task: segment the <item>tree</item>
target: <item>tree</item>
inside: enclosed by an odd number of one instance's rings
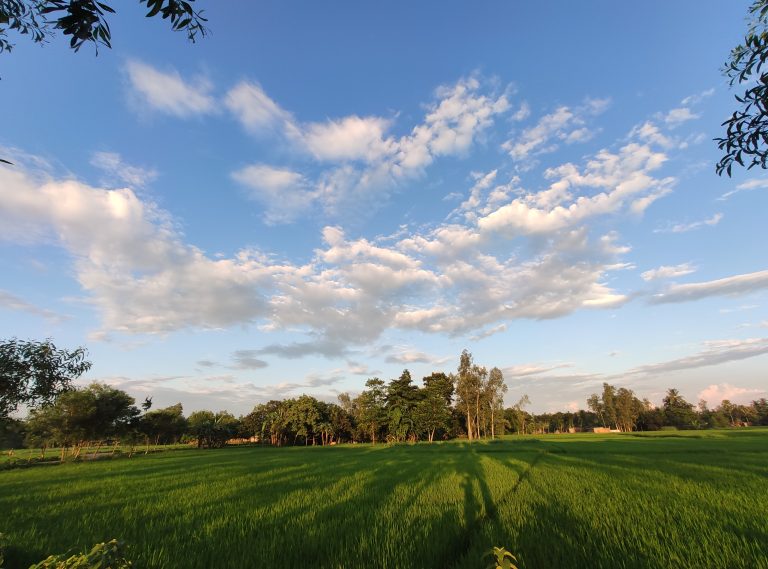
[[[482,378],[480,374],[484,369],[474,364],[472,354],[465,349],[460,356],[460,361],[457,369],[458,373],[456,377],[456,386],[455,390],[457,397],[456,405],[458,409],[464,413],[466,417],[467,436],[470,442],[480,435],[476,427],[479,414],[479,404],[480,394],[482,390]]]
[[[715,139],[719,148],[726,152],[715,167],[718,175],[725,173],[730,176],[734,162],[749,169],[759,165],[763,169],[768,168],[768,71],[763,71],[763,66],[768,58],[768,0],[755,0],[749,9],[751,20],[743,43],[733,49],[724,68],[724,74],[730,79],[730,86],[746,84],[747,88],[742,95],[734,95],[741,107],[731,117],[721,124],[726,127],[725,137]]]
[[[694,406],[682,397],[677,389],[670,388],[663,400],[663,408],[666,420],[666,424],[672,426],[679,428],[691,428],[695,426],[696,420],[696,414],[694,411]]]
[[[410,373],[406,368],[398,379],[392,379],[387,387],[386,402],[389,435],[397,442],[405,441],[409,436],[413,435],[414,427],[414,421],[413,414],[419,398],[419,391],[417,386],[413,385]]]
[[[367,389],[363,391],[357,399],[359,410],[359,416],[358,421],[360,426],[367,434],[375,445],[377,436],[382,427],[386,421],[386,413],[385,408],[386,396],[385,385],[384,381],[376,377],[367,380],[366,385]]]
[[[514,426],[519,434],[526,434],[526,420],[529,414],[524,410],[526,406],[530,405],[530,400],[528,395],[524,394],[512,408],[511,411],[511,418]]]
[[[61,393],[71,388],[72,382],[91,368],[91,362],[86,359],[87,353],[86,348],[80,347],[73,350],[58,349],[50,339],[43,341],[22,341],[15,338],[0,342],[0,420],[5,419],[22,404],[32,408],[49,404]]]
[[[183,408],[181,402],[166,408],[146,412],[141,419],[141,431],[147,436],[154,440],[156,444],[164,443],[165,444],[178,442],[187,429],[187,421],[183,415]]]
[[[209,448],[220,448],[224,446],[228,440],[236,435],[239,429],[239,422],[232,414],[225,411],[221,411],[215,414],[211,411],[203,410],[194,412],[188,417],[188,427],[189,433],[196,437],[198,448],[208,447]]]
[[[445,430],[449,428],[451,416],[450,401],[450,395],[446,398],[446,387],[443,378],[450,383],[450,378],[444,374],[440,377],[436,373],[423,379],[424,386],[420,391],[420,397],[413,412],[414,430],[420,434],[426,434],[427,439],[430,443],[434,441],[435,433],[439,430]]]
[[[51,405],[31,411],[28,423],[28,436],[30,441],[45,448],[50,442],[64,447],[75,446],[75,457],[79,456],[80,450],[88,441],[118,440],[126,434],[130,426],[139,415],[139,410],[134,406],[135,400],[123,391],[104,384],[94,382],[86,388],[69,390],[60,394]]]
[[[503,402],[504,394],[509,390],[504,381],[503,374],[499,368],[495,367],[490,370],[486,387],[486,397],[490,410],[490,415],[491,437],[495,439],[495,428],[496,420],[500,415],[503,421],[503,414],[497,412],[503,410]]]
[[[7,35],[9,30],[29,37],[34,43],[44,43],[58,31],[65,36],[70,37],[70,48],[77,52],[85,43],[92,43],[98,52],[99,45],[111,48],[111,33],[107,19],[107,14],[116,14],[115,10],[104,2],[96,0],[0,0],[0,52],[10,51],[14,48]],[[148,17],[160,16],[169,21],[172,30],[186,33],[188,40],[194,42],[198,36],[204,36],[209,32],[203,23],[207,21],[202,12],[194,10],[192,4],[196,0],[139,0],[140,4],[146,4]]]

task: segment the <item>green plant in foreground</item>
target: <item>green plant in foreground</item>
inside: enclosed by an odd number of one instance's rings
[[[44,560],[30,567],[30,569],[127,569],[132,566],[131,562],[122,557],[121,552],[121,543],[114,539],[108,542],[96,544],[87,554],[77,554],[67,558],[66,554],[50,556]]]
[[[517,558],[503,547],[493,547],[487,554],[486,556],[491,556],[494,558],[492,563],[488,567],[488,569],[519,569],[513,562],[517,562]]]
[[[5,547],[7,544],[7,538],[4,533],[0,533],[0,567],[2,567],[4,560],[4,553]]]

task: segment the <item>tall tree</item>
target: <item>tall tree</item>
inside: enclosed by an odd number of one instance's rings
[[[695,426],[696,418],[693,405],[684,399],[677,389],[669,388],[663,400],[663,408],[667,425],[674,426],[678,428],[691,428]]]
[[[465,414],[468,440],[471,441],[479,435],[474,428],[476,414],[475,410],[476,402],[479,397],[480,385],[480,378],[476,372],[478,368],[474,364],[472,354],[465,349],[461,352],[459,364],[457,371],[455,392],[457,396],[456,407]]]
[[[413,415],[420,396],[418,387],[413,384],[410,372],[406,368],[399,378],[391,380],[387,387],[386,402],[389,435],[397,442],[404,441],[414,434],[414,419]]]
[[[486,399],[488,403],[490,411],[490,417],[491,437],[495,439],[495,431],[496,421],[500,416],[503,421],[503,414],[499,412],[503,410],[503,404],[504,394],[509,390],[504,381],[503,372],[497,367],[490,369],[486,386]]]
[[[451,417],[451,411],[450,404],[453,387],[451,378],[445,374],[434,373],[422,379],[424,387],[420,390],[420,396],[414,412],[415,430],[421,434],[426,434],[427,439],[430,443],[434,441],[436,431],[445,431],[449,428]]]
[[[367,380],[365,385],[367,389],[363,391],[357,399],[357,404],[359,407],[359,416],[358,420],[361,428],[365,431],[371,441],[374,445],[382,427],[386,422],[386,397],[385,382],[376,377]]]
[[[49,404],[61,393],[71,388],[72,382],[91,368],[91,362],[86,359],[87,351],[82,347],[71,350],[57,348],[50,339],[43,341],[24,341],[13,338],[9,340],[0,341],[0,420],[6,418],[21,405],[32,407]]]

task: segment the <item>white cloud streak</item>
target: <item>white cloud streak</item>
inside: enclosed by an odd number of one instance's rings
[[[672,285],[665,291],[652,297],[651,302],[656,304],[691,301],[709,297],[726,295],[731,296],[744,295],[768,288],[768,270],[742,274],[705,282]]]
[[[132,90],[132,95],[137,98],[140,110],[148,107],[159,112],[183,118],[215,112],[217,103],[211,93],[213,88],[210,82],[200,77],[193,82],[185,81],[175,69],[165,72],[137,60],[130,60],[126,63],[125,68]]]

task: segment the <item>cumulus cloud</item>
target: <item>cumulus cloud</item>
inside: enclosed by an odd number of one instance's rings
[[[655,304],[690,301],[715,296],[728,295],[732,296],[749,294],[768,287],[768,270],[738,275],[710,281],[694,283],[672,285],[663,292],[652,297],[651,302]]]
[[[603,111],[607,105],[607,100],[589,100],[585,106],[576,109],[566,106],[557,107],[553,112],[543,116],[534,126],[525,129],[517,136],[506,141],[502,146],[515,161],[523,161],[535,155],[554,151],[558,146],[559,141],[568,144],[579,142],[584,142],[592,138],[594,132],[585,125],[587,115],[592,114],[597,114]],[[527,105],[519,110],[515,116],[515,120],[522,120],[530,113]]]
[[[265,93],[261,86],[256,83],[246,81],[242,81],[226,93],[224,101],[226,107],[239,121],[247,130],[255,134],[270,133],[274,131],[281,132],[290,137],[299,136],[298,128],[292,115],[281,107]]]
[[[268,216],[272,222],[294,220],[297,215],[269,215],[285,207],[285,203],[307,203],[306,210],[316,205],[332,216],[350,212],[361,215],[371,211],[394,191],[402,180],[417,176],[438,158],[444,156],[459,156],[467,152],[480,136],[493,122],[495,116],[508,110],[509,104],[505,94],[491,95],[483,93],[483,87],[477,78],[468,78],[436,90],[436,100],[428,106],[425,118],[408,133],[398,137],[391,133],[392,119],[374,116],[361,117],[353,115],[319,122],[301,122],[270,98],[258,84],[242,82],[227,94],[225,102],[229,109],[247,129],[254,133],[277,132],[298,152],[315,159],[324,165],[317,177],[308,185],[298,186],[277,194],[261,192],[261,199],[268,202]]]
[[[318,197],[318,193],[311,189],[309,183],[302,174],[286,168],[279,168],[263,164],[252,164],[232,173],[232,178],[249,190],[249,197],[263,204],[266,209],[264,216],[265,222],[269,224],[283,223],[293,221],[299,216],[307,211]]]
[[[724,217],[722,213],[716,213],[711,217],[703,220],[687,223],[679,223],[673,224],[666,228],[655,229],[653,233],[683,233],[709,226],[716,226]]]
[[[714,405],[726,400],[738,403],[747,403],[752,399],[765,394],[765,390],[740,387],[735,386],[729,383],[722,383],[718,384],[712,384],[708,386],[698,394],[698,399],[707,401]]]
[[[420,229],[403,228],[386,239],[371,240],[350,235],[335,225],[322,230],[322,243],[301,264],[281,260],[267,252],[247,248],[230,257],[210,256],[185,240],[170,215],[128,189],[107,190],[21,168],[0,170],[0,239],[46,240],[64,247],[74,259],[74,274],[101,318],[102,331],[130,334],[167,333],[183,329],[212,329],[251,324],[266,332],[278,330],[307,335],[303,341],[254,347],[249,355],[257,360],[268,355],[289,358],[312,354],[347,358],[352,347],[373,343],[389,328],[452,335],[485,335],[500,331],[512,320],[558,318],[582,309],[611,309],[628,302],[629,296],[611,285],[611,273],[628,267],[623,258],[629,251],[616,234],[591,231],[586,220],[630,210],[634,201],[670,186],[674,180],[653,175],[667,157],[643,144],[631,142],[614,152],[601,150],[583,165],[569,164],[547,170],[544,190],[527,192],[516,177],[502,181],[498,171],[477,173],[468,199],[460,206],[455,219]],[[452,152],[470,142],[477,130],[453,124],[468,117],[475,121],[489,120],[502,99],[475,94],[476,82],[442,90],[443,98],[428,109],[429,149]],[[235,179],[259,195],[306,183],[302,175],[292,170],[257,164],[239,170]]]
[[[483,231],[497,231],[512,235],[530,235],[553,232],[577,225],[592,217],[616,212],[625,207],[631,207],[636,200],[667,191],[674,182],[672,178],[658,179],[651,174],[667,160],[663,153],[653,151],[649,146],[631,142],[620,149],[618,155],[602,149],[581,171],[575,164],[567,164],[546,171],[544,175],[553,181],[546,190],[521,197],[501,206],[479,220],[478,224]],[[588,197],[577,193],[581,188],[599,190]]]
[[[700,115],[693,113],[689,107],[679,107],[671,110],[664,116],[664,120],[667,125],[673,127],[688,121],[698,119]]]
[[[416,350],[408,348],[403,348],[395,352],[390,354],[384,359],[388,363],[406,365],[411,365],[417,363],[440,363],[452,358],[443,358],[435,356]]]
[[[211,113],[216,110],[215,98],[210,94],[213,88],[210,82],[200,77],[193,82],[185,81],[176,70],[161,71],[145,63],[135,60],[129,60],[125,67],[132,90],[133,96],[137,98],[142,108],[148,107],[156,111],[184,118],[190,116]]]
[[[257,287],[267,279],[268,271],[261,262],[245,252],[235,259],[212,260],[197,248],[184,243],[167,216],[154,205],[143,201],[130,189],[106,190],[92,187],[77,181],[34,177],[20,170],[0,171],[0,224],[4,229],[0,236],[10,238],[25,231],[27,236],[57,242],[68,250],[75,260],[75,273],[80,284],[101,314],[106,329],[131,333],[163,333],[186,327],[217,328],[255,319],[264,312],[266,305]]]
[[[104,172],[107,177],[107,182],[115,182],[125,184],[133,188],[140,188],[145,186],[156,179],[158,174],[156,170],[131,165],[125,162],[120,154],[112,152],[96,152],[92,155],[90,163]]]
[[[698,269],[690,263],[683,263],[678,265],[665,265],[641,273],[641,278],[646,281],[650,281],[660,279],[664,279],[673,278],[686,275],[694,272]]]

